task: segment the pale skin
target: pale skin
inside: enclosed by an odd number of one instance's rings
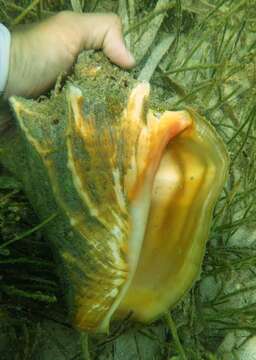
[[[43,93],[52,87],[60,74],[68,72],[71,68],[80,52],[89,49],[102,49],[106,56],[114,63],[123,68],[127,69],[132,68],[135,64],[134,58],[125,46],[122,34],[122,28],[120,18],[114,14],[80,14],[69,11],[64,11],[39,23],[21,27],[12,33],[9,74],[5,91],[5,98],[15,95],[29,97],[36,97]]]

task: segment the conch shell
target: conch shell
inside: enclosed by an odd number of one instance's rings
[[[102,332],[107,331],[112,317],[121,317],[132,311],[134,319],[144,322],[150,322],[177,303],[199,275],[214,206],[221,190],[227,174],[228,158],[224,144],[208,122],[192,111],[164,111],[165,105],[153,96],[150,103],[150,84],[131,79],[129,74],[112,65],[100,54],[87,53],[82,55],[75,69],[75,73],[62,90],[39,102],[12,97],[10,102],[15,115],[17,127],[15,134],[7,136],[2,145],[1,161],[19,177],[30,200],[40,218],[44,219],[57,211],[59,215],[45,229],[46,235],[53,245],[61,271],[74,325],[79,329]]]

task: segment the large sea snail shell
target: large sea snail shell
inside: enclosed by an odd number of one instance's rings
[[[32,172],[22,178],[27,194],[41,218],[59,208],[60,213],[55,222],[46,228],[47,236],[54,245],[62,269],[74,324],[78,329],[96,331],[107,331],[111,317],[120,317],[132,311],[134,319],[144,322],[150,322],[176,303],[191,286],[199,274],[214,206],[224,183],[227,172],[228,158],[223,142],[208,122],[195,113],[188,111],[155,111],[148,107],[150,84],[132,81],[126,92],[122,93],[118,102],[111,95],[111,80],[103,81],[107,74],[102,74],[102,100],[93,102],[93,93],[97,86],[97,78],[105,68],[94,59],[83,71],[88,81],[71,81],[60,94],[40,103],[12,97],[11,102],[21,134],[20,146],[25,155],[27,170]],[[116,70],[115,76],[119,76],[120,70]]]

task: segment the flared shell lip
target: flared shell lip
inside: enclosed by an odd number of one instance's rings
[[[217,196],[221,188],[227,180],[229,168],[230,161],[228,152],[223,141],[221,137],[212,125],[194,109],[186,106],[186,110],[193,120],[191,125],[182,131],[177,137],[185,138],[190,136],[192,131],[197,137],[199,142],[202,141],[206,137],[210,137],[212,140],[212,142],[218,145],[213,147],[216,152],[215,158],[218,158],[218,168],[217,185],[215,191],[209,192],[209,199],[215,199],[210,207],[209,214],[210,219],[217,201]],[[201,270],[203,258],[205,252],[205,248],[209,234],[211,225],[210,221],[205,229],[205,232],[207,235],[201,249],[197,265],[197,269],[193,271],[193,281],[191,281],[191,285],[184,290],[183,294],[180,294],[176,301],[171,304],[169,308],[172,308],[178,304],[190,290],[194,285],[194,284],[200,277]],[[148,322],[150,323],[158,319],[163,315],[159,314],[151,318]]]

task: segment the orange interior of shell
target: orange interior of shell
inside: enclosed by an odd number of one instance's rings
[[[160,159],[154,177],[150,195],[151,199],[145,234],[135,272],[128,289],[118,309],[118,313],[122,314],[132,311],[137,319],[143,321],[150,321],[175,304],[192,285],[199,273],[205,249],[205,243],[207,239],[214,205],[223,185],[227,165],[225,149],[219,139],[205,120],[198,118],[176,133],[176,137],[170,137],[166,144],[158,145]],[[170,112],[169,116],[173,118],[182,112]],[[177,124],[170,120],[169,124],[173,123],[177,130]]]

